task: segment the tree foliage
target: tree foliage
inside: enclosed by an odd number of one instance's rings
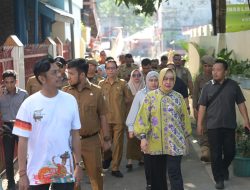
[[[134,11],[136,14],[145,14],[145,16],[151,16],[156,12],[156,8],[158,8],[161,4],[162,2],[166,2],[169,0],[115,0],[115,2],[119,7],[123,2],[129,9],[131,6],[135,6]]]
[[[98,13],[102,22],[116,22],[118,21],[120,25],[116,25],[118,26],[122,26],[123,27],[123,31],[126,36],[126,34],[130,35],[141,30],[153,25],[153,22],[154,18],[152,17],[146,17],[142,14],[139,14],[135,15],[134,12],[135,10],[132,8],[127,8],[126,4],[121,2],[118,7],[114,0],[97,0],[97,7]]]

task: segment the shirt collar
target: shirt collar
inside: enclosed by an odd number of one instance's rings
[[[14,88],[16,88],[15,93],[16,94],[18,94],[20,91],[21,90],[17,87]],[[8,91],[7,94],[10,94]]]
[[[212,85],[221,85],[221,84],[213,79],[211,81]],[[228,79],[225,78],[222,84]]]
[[[114,81],[114,83],[117,82],[119,82],[119,78],[117,76]],[[105,83],[109,83],[109,81],[107,77],[104,81]]]
[[[86,77],[86,82],[84,88],[82,89],[86,89],[85,88],[91,89],[91,87],[93,84],[89,82],[89,81]],[[72,90],[76,90],[78,89],[72,86],[70,86],[69,89]]]

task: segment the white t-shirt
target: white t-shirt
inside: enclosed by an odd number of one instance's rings
[[[28,138],[27,173],[31,185],[35,185],[53,183],[60,183],[73,182],[74,178],[73,174],[74,170],[70,145],[71,141],[71,130],[77,130],[81,128],[77,103],[73,96],[59,90],[57,95],[55,97],[51,98],[46,97],[39,92],[36,93],[26,99],[21,106],[18,112],[13,130],[13,134]]]

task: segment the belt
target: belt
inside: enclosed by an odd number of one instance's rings
[[[3,124],[10,125],[14,125],[15,122],[13,121],[5,121],[7,122],[3,121]]]
[[[90,135],[80,135],[80,138],[81,140],[84,139],[91,137],[92,137],[98,134],[98,132],[97,132],[95,133],[94,133]]]

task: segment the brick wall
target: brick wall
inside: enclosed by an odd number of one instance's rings
[[[0,11],[0,45],[2,45],[5,41],[5,40],[9,35],[14,34],[15,30],[14,15],[14,0],[1,0]]]

